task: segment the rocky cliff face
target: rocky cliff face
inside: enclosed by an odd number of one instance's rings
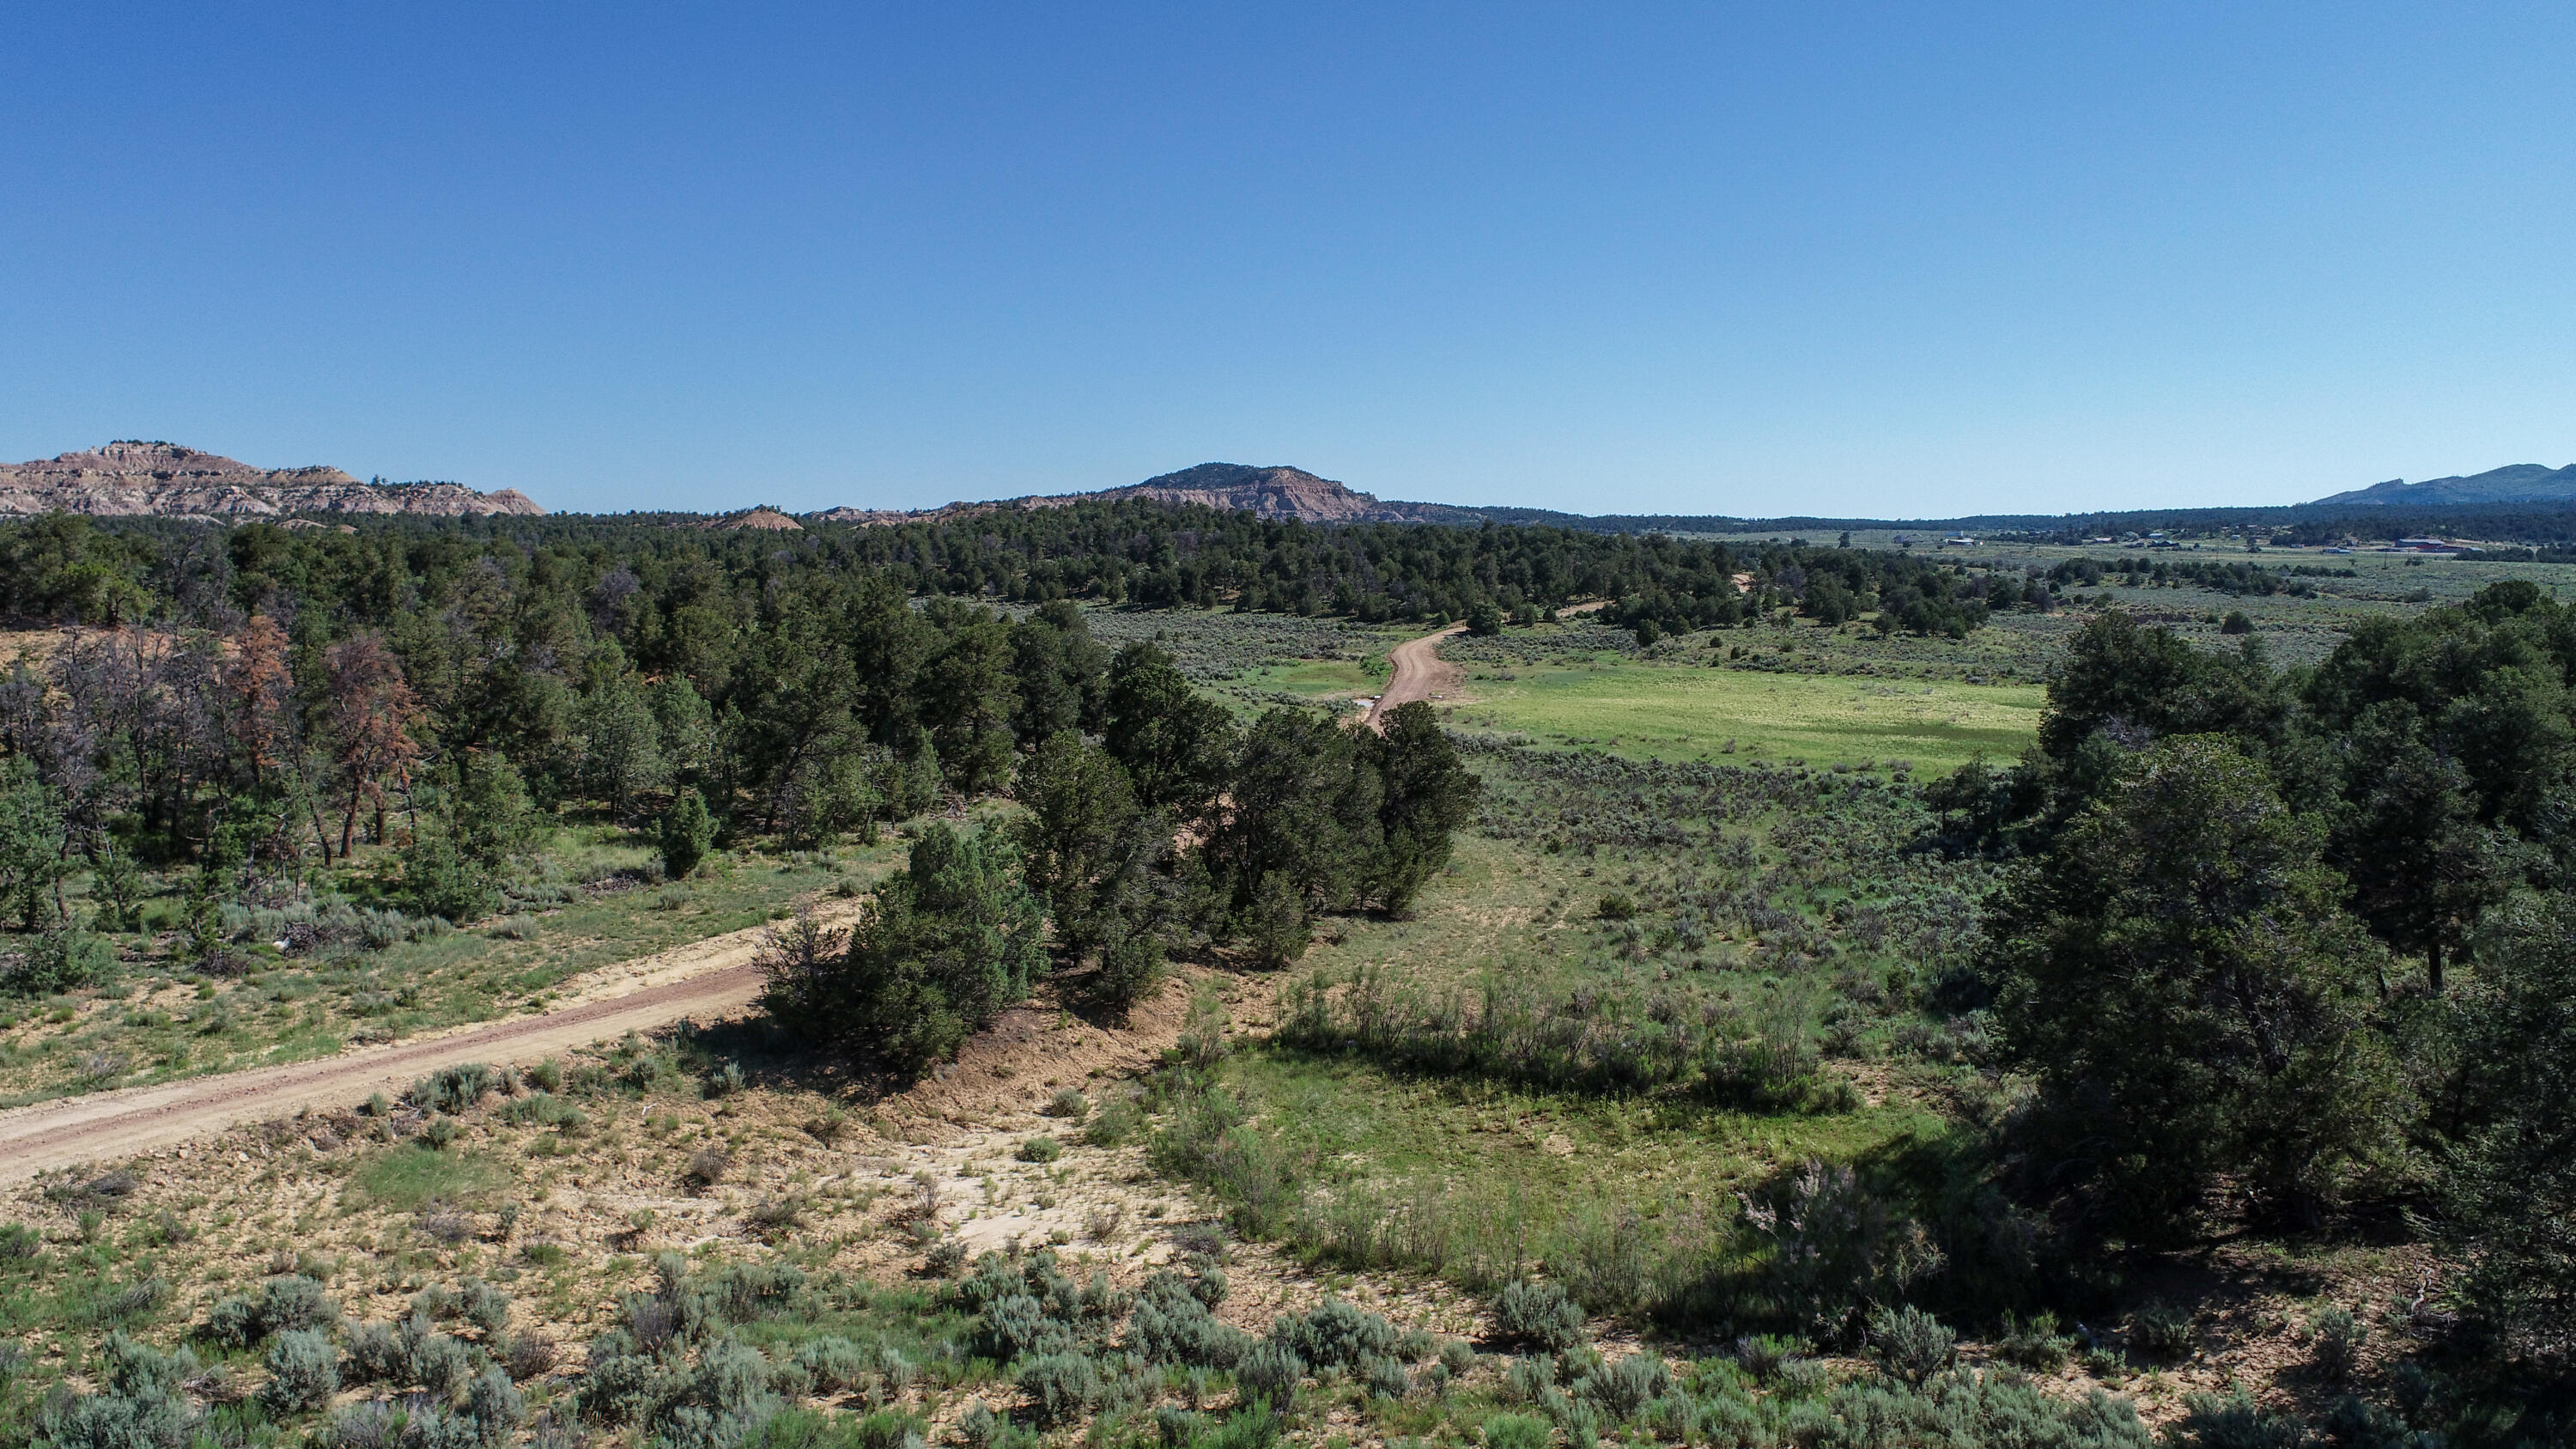
[[[270,470],[168,443],[125,440],[48,459],[0,467],[0,514],[35,514],[62,511],[102,516],[171,516],[240,519],[306,513],[420,514],[432,516],[541,515],[546,511],[515,489],[482,492],[453,483],[377,484],[363,482],[338,469],[324,466]]]
[[[1388,502],[1294,467],[1207,463],[1131,485],[1084,494],[1032,496],[995,503],[956,503],[937,509],[908,512],[840,507],[814,515],[821,521],[867,525],[948,519],[998,507],[1060,507],[1092,499],[1113,500],[1135,498],[1253,512],[1268,518],[1291,518],[1312,523],[1384,522],[1463,522],[1476,517],[1470,511],[1437,504]]]

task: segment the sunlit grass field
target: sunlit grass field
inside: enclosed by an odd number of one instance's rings
[[[1457,711],[1461,723],[1529,735],[1540,745],[1598,745],[1620,754],[1668,760],[1735,757],[1743,761],[1803,761],[1819,765],[1908,760],[1920,774],[1945,773],[1979,753],[2000,760],[2016,756],[2035,738],[2044,694],[2039,685],[1798,675],[1622,660],[1615,663],[1538,666],[1470,681],[1471,700]]]

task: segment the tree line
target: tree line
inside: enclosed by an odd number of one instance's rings
[[[827,843],[993,794],[1023,805],[1009,828],[965,833],[940,822],[921,830],[909,866],[844,942],[806,938],[773,985],[784,1015],[896,1066],[944,1056],[1048,971],[1063,969],[1072,996],[1115,1009],[1153,986],[1173,949],[1214,943],[1279,963],[1302,951],[1316,911],[1404,910],[1446,856],[1476,787],[1423,707],[1395,711],[1382,736],[1285,708],[1244,723],[1195,693],[1169,656],[1145,644],[1111,654],[1070,600],[1052,599],[1013,618],[979,601],[910,595],[900,572],[740,554],[732,541],[628,526],[625,555],[403,531],[323,539],[277,530],[94,532],[49,519],[17,530],[12,558],[128,551],[153,602],[124,628],[63,630],[9,663],[0,698],[0,906],[22,930],[66,938],[65,878],[91,872],[96,929],[133,929],[144,870],[194,866],[187,909],[212,948],[224,903],[289,895],[370,847],[392,847],[369,865],[411,909],[461,922],[490,912],[553,816],[574,811],[625,822],[657,840],[665,869],[685,876],[721,838]],[[56,967],[26,984],[59,987],[82,968]]]
[[[350,627],[384,628],[417,603],[458,591],[490,592],[462,577],[477,570],[503,575],[510,592],[568,595],[544,607],[590,612],[646,671],[698,670],[703,637],[745,609],[744,595],[817,577],[877,579],[904,595],[1032,604],[1065,598],[1150,607],[1191,606],[1441,624],[1486,607],[1527,622],[1573,599],[1619,600],[1619,622],[1669,633],[1739,622],[1775,608],[1796,608],[1837,621],[1886,605],[1885,626],[1935,634],[1977,628],[1987,608],[2029,605],[2022,582],[1995,580],[1920,555],[1777,542],[1755,545],[1512,525],[1366,524],[1319,526],[1228,511],[1124,499],[1044,509],[1005,508],[877,526],[819,524],[798,533],[704,529],[691,520],[653,516],[370,520],[350,532],[253,524],[222,530],[171,520],[51,516],[0,525],[0,596],[19,619],[108,625],[323,607]]]
[[[2507,581],[2458,606],[2365,621],[2319,665],[2275,670],[2256,646],[2208,653],[2112,610],[2086,623],[2050,688],[2038,745],[2009,769],[1974,763],[1932,789],[1943,848],[2017,860],[2014,876],[1991,907],[1980,970],[1945,987],[1954,1006],[1990,1009],[2004,1061],[2038,1083],[2037,1105],[2011,1132],[2010,1170],[2079,1244],[2170,1243],[2196,1233],[2205,1205],[2225,1197],[2257,1220],[2312,1225],[2344,1213],[2404,1210],[2463,1264],[2462,1299],[2508,1347],[2546,1357],[2576,1354],[2576,862],[2576,614],[2522,581]]]

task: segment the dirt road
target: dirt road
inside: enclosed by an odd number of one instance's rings
[[[58,1100],[0,1113],[0,1183],[20,1181],[47,1170],[87,1161],[119,1158],[307,1108],[346,1108],[379,1091],[395,1097],[416,1079],[438,1068],[468,1062],[529,1063],[626,1032],[655,1029],[686,1018],[710,1019],[743,1010],[757,997],[762,981],[755,961],[764,926],[705,939],[575,978],[571,1000],[538,1014],[471,1026],[395,1044],[349,1051],[333,1057]],[[834,900],[819,904],[818,914],[835,923],[855,913],[857,902]]]
[[[1436,650],[1440,641],[1466,630],[1466,624],[1454,624],[1437,632],[1395,645],[1388,654],[1392,671],[1388,685],[1369,708],[1363,723],[1383,734],[1385,715],[1402,703],[1429,699],[1436,693],[1454,696],[1465,675],[1460,668],[1437,657]]]
[[[1467,624],[1460,623],[1392,647],[1388,655],[1392,670],[1389,684],[1370,707],[1362,722],[1383,734],[1385,714],[1403,703],[1442,696],[1455,699],[1465,678],[1463,670],[1436,655],[1440,641],[1465,631]],[[1608,600],[1596,600],[1560,608],[1559,617],[1591,612],[1607,606]]]

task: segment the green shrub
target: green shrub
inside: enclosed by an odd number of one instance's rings
[[[267,1281],[258,1296],[230,1295],[214,1304],[199,1332],[207,1340],[227,1348],[246,1348],[286,1330],[328,1329],[338,1321],[339,1311],[318,1281],[301,1275],[288,1275]]]
[[[200,1337],[221,1347],[234,1349],[250,1347],[265,1335],[256,1301],[243,1295],[226,1295],[210,1307],[205,1321],[198,1330]]]
[[[500,1334],[507,1326],[512,1302],[507,1294],[478,1278],[467,1278],[462,1285],[459,1309],[462,1317],[489,1339]]]
[[[119,960],[110,944],[80,929],[67,927],[42,933],[29,943],[20,959],[0,969],[0,989],[22,996],[47,996],[105,983],[113,977]]]
[[[1127,1328],[1127,1344],[1147,1362],[1223,1368],[1237,1363],[1248,1344],[1242,1332],[1215,1319],[1195,1287],[1170,1270],[1162,1269],[1149,1276],[1140,1289]]]
[[[1398,1400],[1408,1397],[1412,1393],[1413,1384],[1402,1362],[1390,1355],[1369,1360],[1359,1367],[1356,1379],[1373,1395]]]
[[[488,916],[502,902],[499,880],[491,868],[462,851],[447,829],[425,824],[401,850],[403,896],[416,911],[461,925]]]
[[[444,1068],[414,1083],[408,1094],[413,1104],[425,1112],[462,1115],[497,1087],[499,1075],[486,1063],[468,1063]]]
[[[299,1413],[326,1404],[340,1387],[336,1352],[327,1333],[312,1329],[290,1329],[275,1334],[265,1355],[265,1365],[272,1377],[262,1394],[263,1403],[275,1414]]]
[[[1647,1403],[1664,1395],[1672,1387],[1666,1366],[1658,1355],[1636,1352],[1605,1365],[1588,1378],[1584,1391],[1614,1419],[1624,1421],[1634,1416]]]
[[[1483,1425],[1485,1449],[1551,1449],[1554,1437],[1547,1419],[1532,1415],[1514,1414],[1500,1414],[1488,1418]]]
[[[2196,1394],[2185,1397],[2185,1415],[2166,1430],[2163,1443],[2171,1449],[2303,1449],[2310,1439],[2296,1418],[2263,1409],[2241,1387],[2228,1396]]]
[[[715,823],[700,792],[694,787],[683,787],[660,818],[658,825],[658,842],[662,866],[667,876],[674,880],[684,879],[694,872],[712,846],[715,835]]]
[[[1254,1343],[1244,1352],[1236,1367],[1236,1378],[1247,1400],[1256,1397],[1275,1404],[1286,1404],[1292,1399],[1297,1386],[1306,1374],[1306,1364],[1294,1350],[1274,1340],[1262,1340]]]
[[[1536,1344],[1552,1350],[1562,1350],[1581,1340],[1584,1322],[1582,1309],[1568,1297],[1563,1288],[1553,1283],[1522,1279],[1507,1285],[1491,1304],[1496,1334],[1507,1342]]]
[[[2349,1310],[2329,1304],[2312,1315],[2308,1325],[2311,1342],[2312,1362],[2321,1378],[2338,1384],[2348,1378],[2358,1363],[2359,1351],[2366,1335],[2364,1327]]]
[[[955,1054],[968,1037],[1027,996],[1030,982],[1046,968],[1043,906],[1020,877],[1015,850],[997,833],[964,834],[935,822],[916,840],[906,870],[885,885],[852,931],[845,950],[806,946],[768,952],[764,1004],[774,1018],[815,1038],[861,1052],[901,1071],[918,1071]]]
[[[806,1371],[817,1388],[829,1394],[846,1393],[861,1382],[870,1368],[867,1358],[857,1346],[844,1337],[826,1336],[809,1341],[798,1348],[793,1361]]]
[[[1234,1410],[1218,1427],[1215,1433],[1199,1443],[1195,1449],[1270,1449],[1281,1437],[1282,1427],[1279,1417],[1266,1400],[1257,1400]]]
[[[1868,1319],[1869,1342],[1883,1369],[1890,1375],[1916,1387],[1950,1366],[1955,1358],[1956,1334],[1936,1318],[1909,1305],[1895,1310],[1878,1309]]]
[[[1042,1135],[1024,1140],[1018,1147],[1016,1155],[1020,1161],[1042,1164],[1056,1162],[1062,1155],[1063,1150],[1060,1143],[1050,1137]]]
[[[1014,1380],[1030,1397],[1033,1416],[1040,1425],[1059,1425],[1077,1418],[1099,1399],[1104,1389],[1097,1367],[1086,1354],[1068,1351],[1041,1355],[1021,1365]]]
[[[1797,1361],[1803,1346],[1793,1339],[1765,1334],[1739,1337],[1734,1347],[1734,1358],[1758,1382],[1770,1383]]]
[[[2023,1321],[2008,1309],[2002,1317],[2002,1333],[1996,1344],[1996,1353],[2010,1363],[2040,1371],[2053,1371],[2064,1364],[2072,1348],[2073,1337],[2059,1332],[2058,1319],[2054,1312],[2044,1310]]]
[[[1304,1317],[1280,1317],[1274,1325],[1273,1336],[1312,1368],[1338,1368],[1357,1372],[1378,1359],[1392,1357],[1397,1333],[1384,1316],[1359,1308],[1338,1297],[1330,1297]]]
[[[2151,1303],[2131,1312],[2127,1324],[2127,1335],[2132,1346],[2141,1352],[2157,1358],[2172,1361],[2189,1357],[2197,1344],[2193,1318],[2189,1313],[2164,1303]]]
[[[488,1367],[468,1385],[463,1416],[474,1425],[483,1445],[496,1445],[506,1440],[526,1417],[524,1396],[500,1367]]]
[[[1106,1104],[1093,1114],[1084,1131],[1084,1140],[1091,1145],[1107,1148],[1115,1148],[1134,1138],[1143,1128],[1144,1116],[1140,1106],[1132,1100],[1120,1099]]]
[[[851,1438],[858,1449],[921,1449],[926,1441],[926,1425],[915,1415],[895,1409],[883,1409],[867,1415],[851,1429]]]
[[[1539,1357],[1516,1357],[1504,1366],[1501,1385],[1504,1397],[1511,1402],[1536,1403],[1553,1390],[1556,1379],[1554,1365],[1549,1359]]]

